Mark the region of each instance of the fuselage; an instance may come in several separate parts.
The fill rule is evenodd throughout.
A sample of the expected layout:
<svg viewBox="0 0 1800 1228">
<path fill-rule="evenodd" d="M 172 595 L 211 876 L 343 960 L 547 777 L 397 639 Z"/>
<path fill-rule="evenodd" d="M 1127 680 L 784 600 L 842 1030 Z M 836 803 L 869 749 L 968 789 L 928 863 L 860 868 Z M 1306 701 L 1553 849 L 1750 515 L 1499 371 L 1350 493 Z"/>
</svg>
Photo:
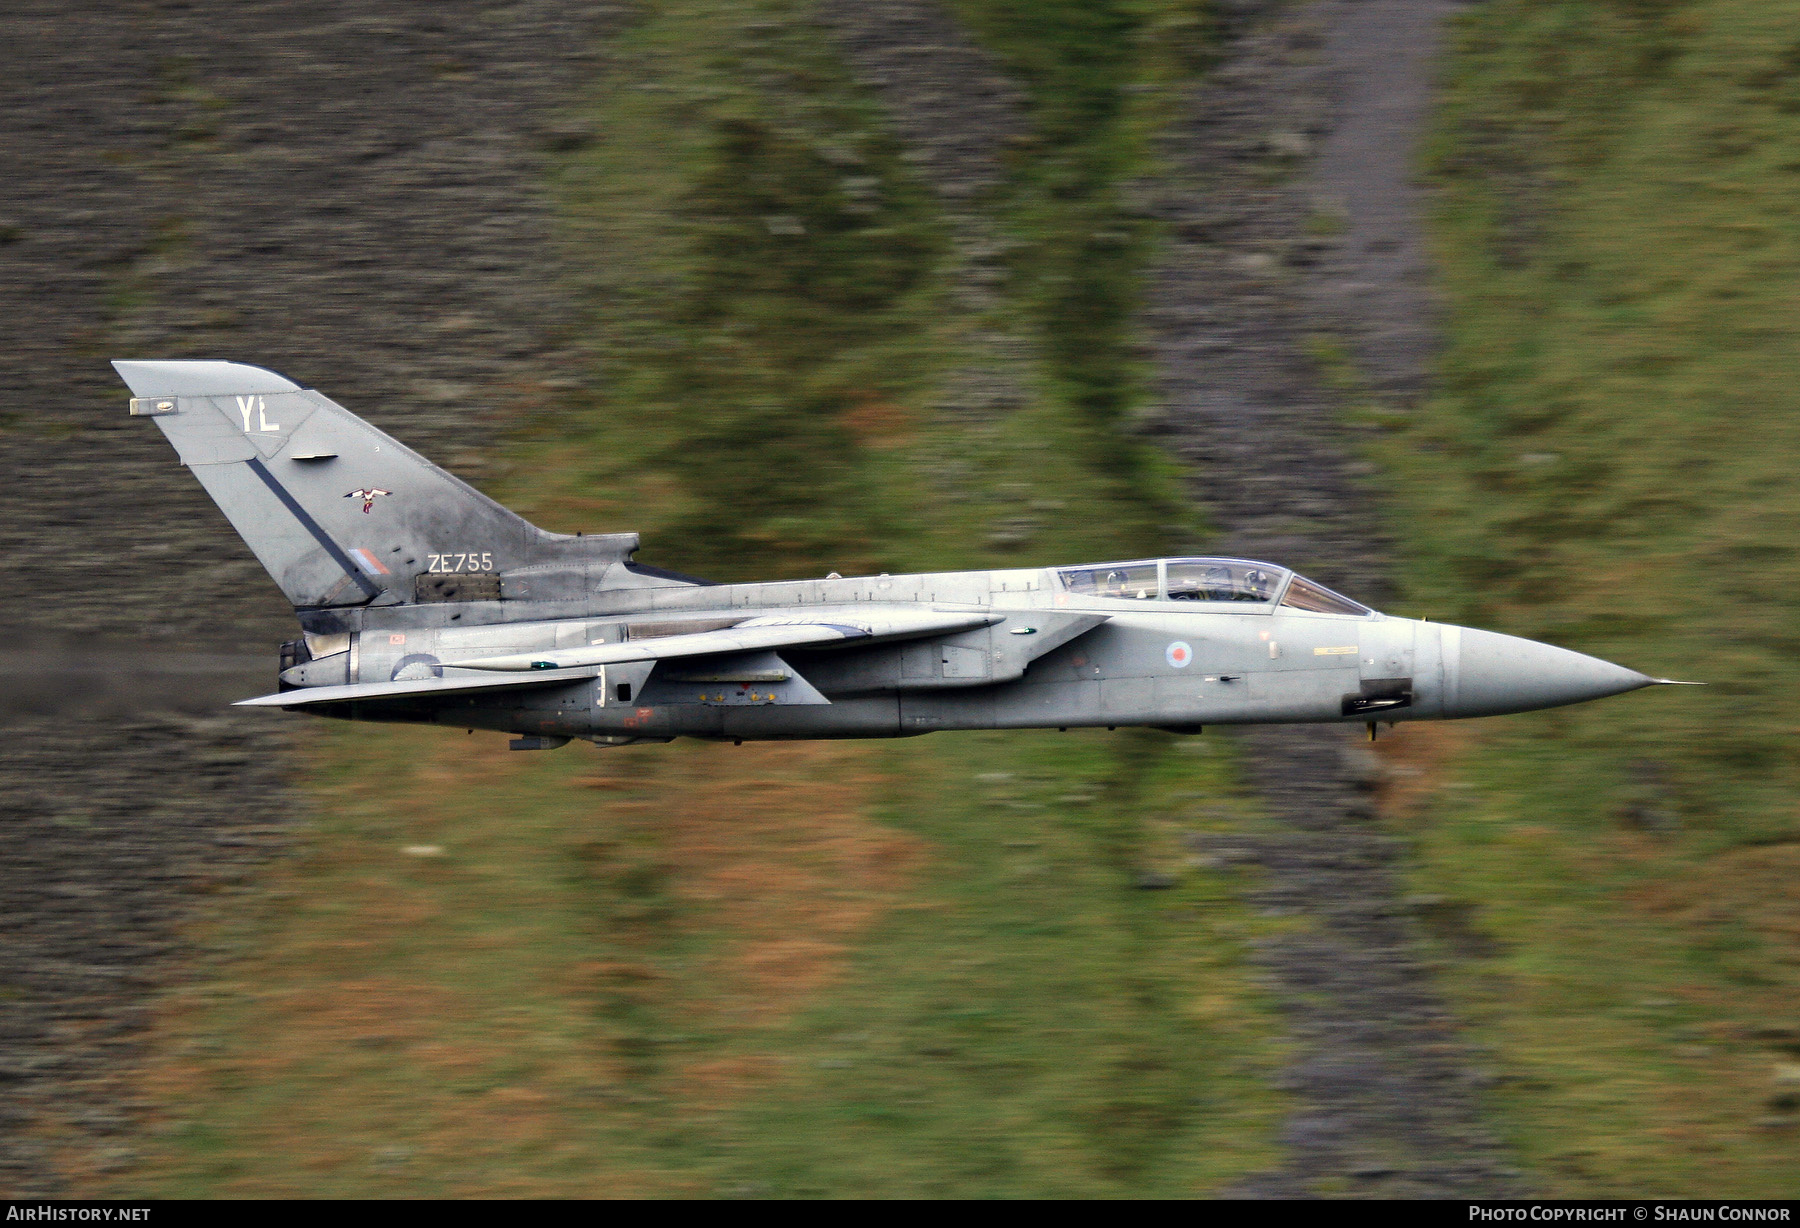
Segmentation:
<svg viewBox="0 0 1800 1228">
<path fill-rule="evenodd" d="M 379 610 L 381 627 L 308 637 L 313 658 L 284 673 L 285 686 L 311 686 L 457 676 L 443 661 L 668 637 L 774 617 L 854 624 L 886 610 L 986 613 L 992 624 L 933 638 L 784 651 L 766 668 L 718 672 L 671 660 L 606 666 L 595 677 L 501 695 L 448 696 L 415 704 L 349 705 L 331 714 L 602 740 L 696 737 L 732 740 L 903 736 L 942 730 L 1147 726 L 1189 731 L 1220 724 L 1363 722 L 1482 716 L 1572 703 L 1650 685 L 1652 678 L 1595 658 L 1514 637 L 1375 613 L 1277 566 L 1244 560 L 1176 559 L 1045 569 L 919 574 L 696 586 L 676 583 L 595 592 L 576 602 L 486 601 L 428 604 Z M 800 677 L 810 701 L 782 681 L 783 668 Z"/>
<path fill-rule="evenodd" d="M 305 638 L 283 647 L 282 692 L 239 701 L 354 719 L 452 724 L 522 732 L 534 746 L 580 737 L 606 742 L 686 736 L 739 739 L 905 736 L 937 730 L 1140 725 L 1193 731 L 1209 724 L 1372 721 L 1479 716 L 1557 706 L 1647 686 L 1658 680 L 1598 659 L 1512 637 L 1385 616 L 1273 563 L 1227 558 L 1146 559 L 1066 567 L 715 585 L 635 564 L 638 534 L 556 535 L 525 521 L 325 397 L 267 369 L 220 361 L 122 360 L 113 364 L 132 389 L 131 413 L 154 422 L 293 605 Z"/>
</svg>

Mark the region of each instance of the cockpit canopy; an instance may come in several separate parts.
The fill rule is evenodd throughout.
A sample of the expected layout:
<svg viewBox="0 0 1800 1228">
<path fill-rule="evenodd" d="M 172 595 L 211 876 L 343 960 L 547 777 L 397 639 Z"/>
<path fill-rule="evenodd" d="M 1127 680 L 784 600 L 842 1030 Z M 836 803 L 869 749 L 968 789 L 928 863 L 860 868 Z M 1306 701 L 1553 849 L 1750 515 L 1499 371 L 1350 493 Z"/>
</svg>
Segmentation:
<svg viewBox="0 0 1800 1228">
<path fill-rule="evenodd" d="M 1270 608 L 1278 602 L 1279 606 L 1313 612 L 1360 615 L 1372 613 L 1369 609 L 1284 568 L 1252 560 L 1228 558 L 1177 558 L 1092 565 L 1058 570 L 1064 590 L 1073 595 L 1112 598 L 1242 604 Z"/>
</svg>

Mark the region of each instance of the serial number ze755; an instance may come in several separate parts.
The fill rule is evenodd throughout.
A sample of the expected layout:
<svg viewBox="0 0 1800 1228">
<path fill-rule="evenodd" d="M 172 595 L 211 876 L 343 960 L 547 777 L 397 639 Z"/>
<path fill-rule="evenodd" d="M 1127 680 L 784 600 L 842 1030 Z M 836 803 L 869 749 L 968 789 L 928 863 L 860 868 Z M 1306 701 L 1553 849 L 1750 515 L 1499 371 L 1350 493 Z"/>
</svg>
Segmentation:
<svg viewBox="0 0 1800 1228">
<path fill-rule="evenodd" d="M 469 552 L 461 553 L 428 554 L 428 573 L 484 572 L 493 571 L 493 556 L 491 552 Z"/>
</svg>

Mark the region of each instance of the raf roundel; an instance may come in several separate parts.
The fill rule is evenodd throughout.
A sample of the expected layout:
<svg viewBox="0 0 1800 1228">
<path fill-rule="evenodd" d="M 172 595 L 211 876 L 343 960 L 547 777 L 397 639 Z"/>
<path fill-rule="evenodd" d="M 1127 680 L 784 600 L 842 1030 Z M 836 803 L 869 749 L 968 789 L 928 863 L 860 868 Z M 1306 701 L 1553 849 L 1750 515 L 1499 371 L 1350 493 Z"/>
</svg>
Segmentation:
<svg viewBox="0 0 1800 1228">
<path fill-rule="evenodd" d="M 1170 666 L 1177 668 L 1184 668 L 1190 664 L 1193 658 L 1193 654 L 1189 645 L 1184 642 L 1178 641 L 1170 644 L 1164 654 Z"/>
</svg>

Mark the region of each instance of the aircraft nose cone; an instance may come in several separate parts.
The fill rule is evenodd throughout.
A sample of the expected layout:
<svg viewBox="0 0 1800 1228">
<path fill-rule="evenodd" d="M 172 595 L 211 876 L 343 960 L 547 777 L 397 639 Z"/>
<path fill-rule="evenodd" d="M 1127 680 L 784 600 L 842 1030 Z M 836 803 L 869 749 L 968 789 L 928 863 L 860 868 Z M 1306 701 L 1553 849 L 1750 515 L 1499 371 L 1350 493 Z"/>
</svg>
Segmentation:
<svg viewBox="0 0 1800 1228">
<path fill-rule="evenodd" d="M 1446 685 L 1445 717 L 1471 717 L 1521 712 L 1583 702 L 1653 685 L 1655 680 L 1636 671 L 1593 657 L 1526 639 L 1469 628 L 1460 628 L 1460 646 L 1454 654 L 1446 653 L 1446 666 L 1454 659 L 1454 686 Z"/>
</svg>

